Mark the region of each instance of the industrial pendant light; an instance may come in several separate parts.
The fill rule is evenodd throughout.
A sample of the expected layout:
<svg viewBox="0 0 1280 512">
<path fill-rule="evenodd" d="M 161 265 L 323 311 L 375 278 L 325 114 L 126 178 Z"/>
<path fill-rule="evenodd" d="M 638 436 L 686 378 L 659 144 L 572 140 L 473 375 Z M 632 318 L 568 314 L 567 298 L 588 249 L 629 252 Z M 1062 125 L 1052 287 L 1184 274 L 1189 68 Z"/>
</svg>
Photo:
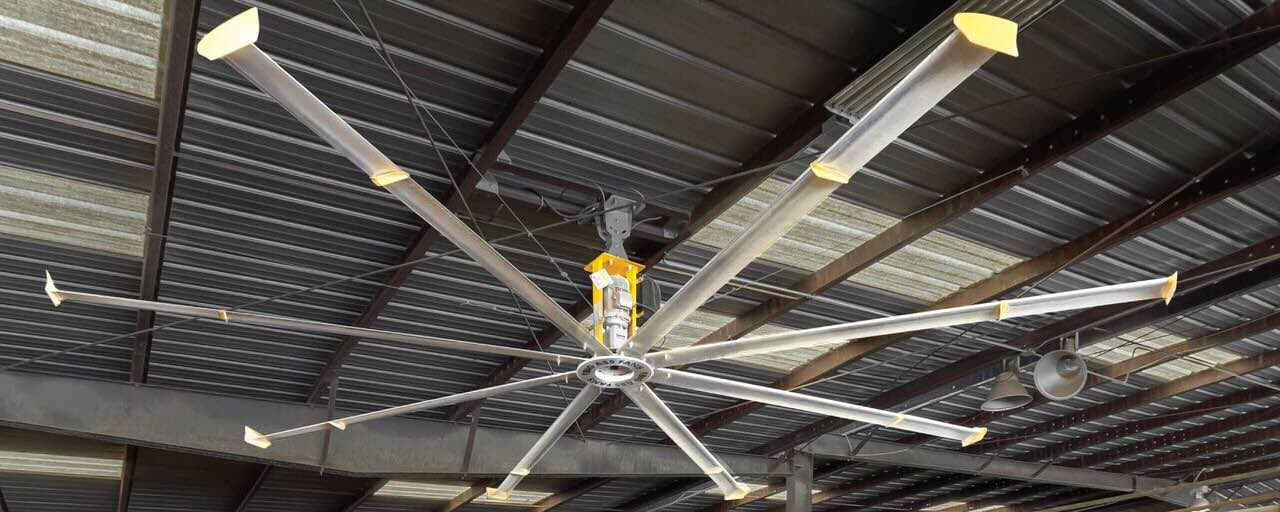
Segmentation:
<svg viewBox="0 0 1280 512">
<path fill-rule="evenodd" d="M 1042 357 L 1037 363 L 1034 370 L 1034 381 L 1037 389 L 1042 395 L 1051 400 L 1065 400 L 1073 397 L 1083 390 L 1087 380 L 1088 372 L 1085 360 L 1077 354 L 1078 346 L 1078 332 L 1075 337 L 1063 340 L 1063 348 L 1049 353 Z"/>
<path fill-rule="evenodd" d="M 1019 379 L 1019 359 L 1015 357 L 1004 360 L 1003 371 L 994 379 L 988 396 L 981 406 L 982 410 L 992 412 L 1006 411 L 1021 407 L 1031 402 L 1032 398 Z"/>
</svg>

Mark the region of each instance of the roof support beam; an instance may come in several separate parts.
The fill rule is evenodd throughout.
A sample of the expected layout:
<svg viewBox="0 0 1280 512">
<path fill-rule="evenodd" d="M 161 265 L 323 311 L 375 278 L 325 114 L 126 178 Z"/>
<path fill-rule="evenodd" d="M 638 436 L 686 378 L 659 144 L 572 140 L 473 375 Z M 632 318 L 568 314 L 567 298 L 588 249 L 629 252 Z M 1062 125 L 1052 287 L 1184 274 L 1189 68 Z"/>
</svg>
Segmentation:
<svg viewBox="0 0 1280 512">
<path fill-rule="evenodd" d="M 711 222 L 766 179 L 771 173 L 761 172 L 742 176 L 714 186 L 695 209 L 691 218 L 676 238 L 640 255 L 641 263 L 647 267 L 654 267 L 672 250 Z M 782 160 L 799 151 L 820 133 L 822 125 L 830 115 L 822 103 L 816 103 L 784 129 L 739 168 L 746 169 L 762 166 Z M 506 382 L 528 364 L 528 359 L 509 358 L 487 376 L 476 388 L 493 386 Z M 525 348 L 534 350 L 549 346 L 562 336 L 557 329 L 549 328 L 541 333 L 536 339 L 526 344 Z M 454 421 L 464 418 L 478 406 L 478 402 L 468 402 L 454 407 L 448 417 Z M 591 304 L 579 301 L 570 312 L 580 319 L 585 318 L 591 311 Z M 627 400 L 623 394 L 617 393 L 605 400 L 604 404 L 617 404 L 605 408 L 626 406 Z M 598 406 L 584 414 L 584 420 L 579 420 L 579 428 L 586 429 L 595 424 L 585 419 L 592 417 Z"/>
<path fill-rule="evenodd" d="M 856 453 L 850 454 L 850 442 L 842 436 L 825 436 L 806 446 L 805 452 L 815 456 L 886 465 L 891 465 L 1022 481 L 1048 483 L 1067 486 L 1128 492 L 1169 486 L 1173 481 L 1131 475 L 1124 471 L 1099 471 L 1081 468 L 1050 465 L 1046 466 L 1035 462 L 1018 459 L 993 458 L 986 456 L 955 451 L 906 445 L 887 441 L 870 440 Z"/>
<path fill-rule="evenodd" d="M 1146 390 L 1082 410 L 1072 414 L 1032 426 L 994 439 L 990 442 L 964 449 L 967 453 L 982 453 L 995 452 L 1012 445 L 1147 404 L 1182 394 L 1202 387 L 1233 378 L 1232 374 L 1246 374 L 1280 364 L 1280 349 L 1221 365 L 1226 372 L 1208 369 L 1158 385 Z M 1015 459 L 1028 462 L 1047 460 L 1051 462 L 1070 452 L 1097 443 L 1083 444 L 1081 439 L 1074 439 L 1018 455 Z M 939 482 L 926 482 L 908 487 L 885 497 L 879 497 L 886 502 L 918 495 L 942 485 L 954 484 L 972 478 L 964 475 L 956 475 Z M 1129 425 L 1121 425 L 1087 436 L 1092 437 L 1132 434 L 1135 430 Z M 1205 427 L 1205 431 L 1214 431 L 1218 428 L 1228 430 L 1241 426 L 1230 419 L 1214 422 L 1215 427 Z M 1146 466 L 1140 462 L 1123 465 L 1116 469 L 1123 472 L 1134 471 Z M 1204 404 L 1195 404 L 1196 408 L 1202 408 Z M 1187 433 L 1194 433 L 1197 429 L 1193 429 Z"/>
<path fill-rule="evenodd" d="M 1191 474 L 1204 470 L 1201 478 L 1215 478 L 1229 473 L 1249 471 L 1253 469 L 1264 467 L 1275 467 L 1280 461 L 1273 457 L 1280 453 L 1280 443 L 1272 443 L 1266 445 L 1235 451 L 1204 459 L 1197 459 L 1170 468 L 1158 469 L 1155 473 L 1172 475 Z"/>
<path fill-rule="evenodd" d="M 436 512 L 455 512 L 459 509 L 485 494 L 487 487 L 494 485 L 491 481 L 485 480 L 472 485 L 457 495 Z"/>
<path fill-rule="evenodd" d="M 777 479 L 768 482 L 765 486 L 750 492 L 746 497 L 736 500 L 719 502 L 704 510 L 704 512 L 726 512 L 742 506 L 762 500 L 787 490 L 785 479 Z M 820 468 L 816 469 L 812 480 L 816 482 L 841 473 L 858 463 L 835 462 L 827 464 Z"/>
<path fill-rule="evenodd" d="M 137 456 L 137 447 L 132 445 L 126 445 L 121 470 L 121 478 L 117 498 L 117 504 L 116 508 L 117 512 L 128 512 L 132 491 L 134 476 L 136 472 Z"/>
<path fill-rule="evenodd" d="M 996 168 L 1007 174 L 972 185 L 893 226 L 791 286 L 803 294 L 819 294 L 937 228 L 993 198 L 1093 142 L 1104 137 L 1280 40 L 1280 33 L 1269 33 L 1174 59 L 1158 68 L 1148 77 L 1034 143 Z M 1126 219 L 1112 223 L 1051 252 L 1014 267 L 950 296 L 932 307 L 948 307 L 990 300 L 1054 271 L 1067 262 L 1089 255 L 1244 189 L 1223 175 L 1221 180 L 1208 182 L 1176 199 L 1122 231 L 1117 229 Z M 777 381 L 774 385 L 787 390 L 821 378 L 878 349 L 909 336 L 899 335 L 863 340 L 832 350 Z M 774 297 L 695 343 L 712 343 L 738 338 L 808 301 L 804 298 L 784 298 Z M 1249 33 L 1261 27 L 1280 26 L 1280 7 L 1270 5 L 1239 24 L 1207 41 L 1215 41 Z M 690 429 L 699 434 L 718 428 L 758 409 L 760 405 L 745 403 L 699 421 Z M 1247 164 L 1232 168 L 1232 175 L 1256 184 L 1262 174 L 1280 172 L 1280 158 L 1273 154 L 1268 171 L 1256 170 L 1257 165 Z M 583 427 L 588 427 L 621 407 L 598 412 Z"/>
<path fill-rule="evenodd" d="M 1280 328 L 1280 313 L 1275 313 L 1214 333 L 1191 339 L 1138 355 L 1100 369 L 1091 369 L 1086 389 L 1105 383 L 1105 378 L 1122 379 L 1126 376 L 1158 365 L 1181 356 L 1221 346 Z M 999 412 L 975 412 L 957 422 L 964 425 L 985 424 L 1005 416 L 1016 413 L 1020 410 L 1028 410 L 1048 402 L 1043 396 L 1036 395 L 1032 402 L 1018 409 Z M 908 440 L 923 440 L 927 438 L 914 436 Z"/>
<path fill-rule="evenodd" d="M 1196 473 L 1205 470 L 1198 476 L 1202 479 L 1216 478 L 1275 466 L 1277 461 L 1266 457 L 1280 453 L 1280 442 L 1267 445 L 1228 453 L 1204 459 L 1199 459 L 1169 468 L 1161 469 L 1155 473 L 1173 476 Z M 1037 486 L 1013 493 L 982 500 L 976 503 L 991 505 L 1001 504 L 1043 492 L 1045 486 Z M 1211 449 L 1227 449 L 1257 442 L 1262 435 L 1255 435 L 1250 438 L 1231 438 L 1205 446 L 1207 453 Z M 931 499 L 930 503 L 938 502 L 942 503 L 955 500 L 961 500 L 984 491 L 975 487 Z M 1143 469 L 1169 462 L 1164 460 L 1143 465 Z M 1187 453 L 1185 458 L 1193 457 L 1202 452 Z M 1187 437 L 1173 442 L 1182 442 L 1193 437 Z M 1130 464 L 1146 462 L 1141 460 Z"/>
<path fill-rule="evenodd" d="M 1163 415 L 1131 422 L 1047 447 L 1028 460 L 1051 460 L 1076 450 L 1099 445 L 1130 435 L 1134 432 L 1151 430 L 1211 412 L 1252 402 L 1274 396 L 1277 392 L 1268 388 L 1256 387 L 1235 392 L 1199 403 L 1190 404 Z M 910 468 L 901 468 L 884 472 L 876 476 L 842 488 L 832 489 L 819 494 L 828 500 L 878 485 L 885 484 L 904 477 L 919 473 L 920 469 Z M 929 440 L 927 437 L 913 436 L 902 440 L 903 444 L 910 445 Z M 957 423 L 961 424 L 975 424 L 974 418 L 987 413 L 973 414 Z M 950 495 L 934 500 L 938 502 L 952 501 L 957 496 Z M 1111 373 L 1108 368 L 1099 369 L 1099 373 Z"/>
<path fill-rule="evenodd" d="M 695 478 L 691 479 L 681 479 L 660 490 L 646 494 L 619 507 L 623 512 L 656 512 L 675 505 L 692 497 L 714 488 L 715 484 L 704 478 Z"/>
<path fill-rule="evenodd" d="M 580 0 L 568 15 L 548 48 L 544 50 L 514 95 L 513 100 L 498 117 L 473 160 L 474 168 L 466 167 L 456 175 L 456 186 L 443 201 L 446 206 L 456 210 L 474 192 L 482 178 L 482 174 L 492 166 L 542 97 L 604 14 L 612 0 Z M 406 265 L 388 273 L 383 286 L 379 288 L 354 325 L 358 327 L 370 327 L 393 297 L 398 288 L 411 274 L 415 265 Z M 315 403 L 323 394 L 325 383 L 336 375 L 345 360 L 359 342 L 358 338 L 344 337 L 309 394 L 308 403 Z M 402 263 L 418 260 L 440 239 L 440 233 L 425 224 L 410 242 L 400 261 Z"/>
<path fill-rule="evenodd" d="M 509 357 L 489 373 L 474 389 L 481 389 L 506 383 L 531 361 L 525 358 Z M 542 350 L 554 344 L 563 334 L 553 326 L 549 326 L 528 342 L 522 348 L 528 350 Z M 458 404 L 452 407 L 447 415 L 451 421 L 458 421 L 470 415 L 482 404 L 484 400 L 478 400 Z M 579 299 L 569 311 L 574 318 L 580 321 L 586 318 L 592 312 L 592 304 Z"/>
<path fill-rule="evenodd" d="M 302 404 L 247 399 L 115 382 L 98 381 L 16 372 L 0 372 L 0 425 L 115 442 L 316 471 L 323 436 L 307 436 L 279 441 L 266 450 L 242 442 L 245 423 L 269 431 L 326 420 L 328 411 Z M 472 430 L 466 425 L 401 418 L 392 418 L 353 426 L 332 436 L 325 472 L 346 476 L 400 475 L 407 477 L 456 476 L 465 456 L 458 447 L 465 446 Z M 532 476 L 567 477 L 664 477 L 703 476 L 703 472 L 676 447 L 563 438 L 539 463 Z M 540 433 L 479 426 L 467 471 L 478 478 L 503 477 Z M 763 476 L 784 476 L 786 471 L 769 458 L 720 453 L 715 456 L 736 474 Z"/>
<path fill-rule="evenodd" d="M 386 485 L 389 479 L 380 479 L 372 480 L 369 485 L 361 495 L 357 496 L 343 508 L 343 512 L 356 512 L 365 502 Z"/>
<path fill-rule="evenodd" d="M 1251 269 L 1247 264 L 1280 251 L 1280 244 L 1273 239 L 1250 247 L 1196 268 L 1187 273 L 1184 288 L 1171 304 L 1127 304 L 1090 309 L 1015 339 L 1007 344 L 1025 348 L 1036 346 L 1044 341 L 1095 327 L 1099 333 L 1080 337 L 1082 346 L 1164 320 L 1263 286 L 1280 278 L 1280 261 L 1272 261 Z M 873 399 L 866 405 L 878 408 L 890 408 L 931 391 L 935 387 L 913 384 L 922 380 L 942 386 L 964 377 L 971 377 L 984 368 L 993 365 L 1013 353 L 1007 349 L 997 348 L 980 352 Z M 774 453 L 784 450 L 852 422 L 847 420 L 828 417 L 755 449 L 753 453 Z M 1224 278 L 1216 271 L 1242 263 L 1247 266 L 1233 269 L 1237 274 Z M 975 420 L 985 423 L 991 415 L 978 415 Z M 1196 276 L 1220 278 L 1217 282 Z M 922 439 L 918 436 L 911 436 L 912 441 Z M 845 347 L 857 347 L 856 343 Z"/>
<path fill-rule="evenodd" d="M 139 295 L 140 300 L 157 300 L 177 164 L 177 151 L 180 143 L 200 2 L 194 1 L 166 1 L 161 49 L 161 76 L 157 84 L 157 92 L 160 106 L 153 159 L 154 167 L 148 205 Z M 140 310 L 137 320 L 137 330 L 144 331 L 135 337 L 131 366 L 131 382 L 146 382 L 152 336 L 155 319 L 154 312 Z"/>
<path fill-rule="evenodd" d="M 235 512 L 245 512 L 248 508 L 254 497 L 269 475 L 273 466 L 269 465 L 263 465 L 258 475 L 245 492 L 240 500 Z"/>
<path fill-rule="evenodd" d="M 548 512 L 574 499 L 590 492 L 609 482 L 609 479 L 603 478 L 589 478 L 581 481 L 568 489 L 558 492 L 539 501 L 533 505 L 531 512 Z"/>
</svg>

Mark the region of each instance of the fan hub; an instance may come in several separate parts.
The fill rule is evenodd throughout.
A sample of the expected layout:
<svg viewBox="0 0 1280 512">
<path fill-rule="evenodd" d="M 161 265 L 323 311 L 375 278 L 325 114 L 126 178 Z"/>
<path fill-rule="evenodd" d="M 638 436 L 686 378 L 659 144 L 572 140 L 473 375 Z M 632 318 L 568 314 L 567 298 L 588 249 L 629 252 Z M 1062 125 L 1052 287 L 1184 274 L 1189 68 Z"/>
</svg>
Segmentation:
<svg viewBox="0 0 1280 512">
<path fill-rule="evenodd" d="M 653 375 L 654 369 L 650 364 L 641 359 L 622 355 L 607 355 L 591 358 L 581 363 L 576 370 L 578 377 L 584 382 L 603 388 L 619 388 L 646 381 Z"/>
</svg>

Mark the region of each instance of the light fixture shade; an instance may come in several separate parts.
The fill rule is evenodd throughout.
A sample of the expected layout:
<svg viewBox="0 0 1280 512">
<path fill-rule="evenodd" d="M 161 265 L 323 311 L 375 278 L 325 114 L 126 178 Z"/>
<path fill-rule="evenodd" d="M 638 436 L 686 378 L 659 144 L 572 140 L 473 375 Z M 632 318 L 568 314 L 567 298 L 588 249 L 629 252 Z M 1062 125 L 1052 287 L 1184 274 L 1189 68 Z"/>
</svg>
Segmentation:
<svg viewBox="0 0 1280 512">
<path fill-rule="evenodd" d="M 982 410 L 992 412 L 1006 411 L 1024 406 L 1032 401 L 1032 397 L 1026 390 L 1014 370 L 1006 369 L 995 378 L 987 398 L 981 405 Z"/>
<path fill-rule="evenodd" d="M 1082 390 L 1087 382 L 1088 372 L 1085 360 L 1073 350 L 1056 350 L 1042 357 L 1037 363 L 1034 370 L 1034 380 L 1037 390 L 1048 399 L 1057 401 L 1072 398 Z"/>
</svg>

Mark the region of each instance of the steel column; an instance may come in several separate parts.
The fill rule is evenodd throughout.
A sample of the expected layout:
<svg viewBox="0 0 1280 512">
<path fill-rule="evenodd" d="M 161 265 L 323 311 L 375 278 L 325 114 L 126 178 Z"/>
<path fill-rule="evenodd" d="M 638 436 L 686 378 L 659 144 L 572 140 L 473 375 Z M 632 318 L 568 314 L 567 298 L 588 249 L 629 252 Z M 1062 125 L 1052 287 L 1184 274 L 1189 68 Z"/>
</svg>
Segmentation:
<svg viewBox="0 0 1280 512">
<path fill-rule="evenodd" d="M 791 474 L 786 479 L 786 489 L 787 495 L 786 512 L 811 512 L 812 508 L 811 497 L 813 486 L 813 456 L 807 453 L 794 453 L 788 463 Z"/>
</svg>

